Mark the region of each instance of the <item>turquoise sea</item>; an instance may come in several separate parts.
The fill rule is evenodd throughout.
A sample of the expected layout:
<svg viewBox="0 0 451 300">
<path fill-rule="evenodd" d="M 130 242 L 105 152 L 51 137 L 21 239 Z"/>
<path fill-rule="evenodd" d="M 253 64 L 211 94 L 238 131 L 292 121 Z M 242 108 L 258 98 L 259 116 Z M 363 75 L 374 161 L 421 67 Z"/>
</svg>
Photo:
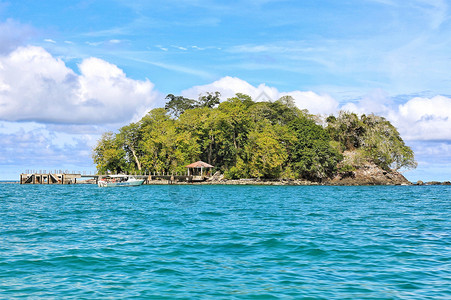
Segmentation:
<svg viewBox="0 0 451 300">
<path fill-rule="evenodd" d="M 61 186 L 0 184 L 0 299 L 7 299 L 309 299 L 451 299 L 451 187 L 443 186 L 333 187 L 323 186 L 144 186 L 133 188 L 101 188 L 91 185 L 75 185 Z"/>
</svg>

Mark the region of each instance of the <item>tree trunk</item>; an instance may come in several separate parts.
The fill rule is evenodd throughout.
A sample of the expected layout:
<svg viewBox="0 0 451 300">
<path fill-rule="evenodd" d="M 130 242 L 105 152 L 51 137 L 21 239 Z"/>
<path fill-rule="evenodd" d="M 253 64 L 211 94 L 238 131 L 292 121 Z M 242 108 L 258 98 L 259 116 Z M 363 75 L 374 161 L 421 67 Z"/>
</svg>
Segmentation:
<svg viewBox="0 0 451 300">
<path fill-rule="evenodd" d="M 135 162 L 139 171 L 141 171 L 141 163 L 139 161 L 135 151 L 133 147 L 131 146 L 130 145 L 130 149 L 132 153 L 135 160 Z"/>
<path fill-rule="evenodd" d="M 208 163 L 211 164 L 212 162 L 212 146 L 214 142 L 214 136 L 210 136 L 209 150 L 208 153 Z"/>
</svg>

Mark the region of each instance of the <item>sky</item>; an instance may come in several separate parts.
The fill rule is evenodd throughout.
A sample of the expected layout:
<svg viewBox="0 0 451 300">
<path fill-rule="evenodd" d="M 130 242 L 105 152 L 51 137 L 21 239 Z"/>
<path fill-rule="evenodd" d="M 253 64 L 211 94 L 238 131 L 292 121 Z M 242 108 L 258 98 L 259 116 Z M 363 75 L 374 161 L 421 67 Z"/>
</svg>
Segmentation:
<svg viewBox="0 0 451 300">
<path fill-rule="evenodd" d="M 91 151 L 103 132 L 116 130 L 127 123 L 137 121 L 151 109 L 163 106 L 168 93 L 194 98 L 205 92 L 221 91 L 223 101 L 238 92 L 247 94 L 256 99 L 268 98 L 275 100 L 284 95 L 292 95 L 298 107 L 325 116 L 343 110 L 384 116 L 396 126 L 404 140 L 415 152 L 419 168 L 402 173 L 411 181 L 451 180 L 451 2 L 443 0 L 292 0 L 218 0 L 154 1 L 150 0 L 62 1 L 0 0 L 0 180 L 18 180 L 19 174 L 28 170 L 63 170 L 95 173 Z"/>
</svg>

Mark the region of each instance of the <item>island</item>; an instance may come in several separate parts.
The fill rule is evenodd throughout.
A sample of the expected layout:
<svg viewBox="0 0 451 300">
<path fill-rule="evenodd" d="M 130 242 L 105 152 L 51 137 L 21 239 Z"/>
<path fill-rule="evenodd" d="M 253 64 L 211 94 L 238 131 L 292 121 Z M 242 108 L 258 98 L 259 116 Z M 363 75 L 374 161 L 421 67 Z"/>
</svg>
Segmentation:
<svg viewBox="0 0 451 300">
<path fill-rule="evenodd" d="M 104 132 L 93 151 L 93 159 L 99 174 L 113 173 L 144 174 L 184 174 L 191 163 L 201 161 L 213 167 L 208 182 L 273 182 L 283 183 L 347 185 L 390 184 L 402 185 L 411 183 L 399 172 L 417 167 L 412 149 L 406 145 L 395 127 L 383 117 L 372 114 L 362 115 L 341 110 L 337 115 L 324 116 L 311 114 L 306 110 L 299 109 L 291 96 L 284 96 L 276 101 L 254 101 L 250 96 L 238 93 L 233 97 L 221 102 L 219 92 L 201 94 L 197 100 L 168 94 L 165 107 L 152 109 L 139 121 L 119 128 L 117 132 Z"/>
</svg>

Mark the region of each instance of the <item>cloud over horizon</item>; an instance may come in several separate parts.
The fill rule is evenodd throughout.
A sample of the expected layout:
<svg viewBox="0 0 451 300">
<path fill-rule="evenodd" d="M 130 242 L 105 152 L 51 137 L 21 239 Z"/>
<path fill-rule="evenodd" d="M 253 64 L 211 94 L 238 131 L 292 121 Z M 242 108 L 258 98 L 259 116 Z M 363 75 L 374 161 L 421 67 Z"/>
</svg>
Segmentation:
<svg viewBox="0 0 451 300">
<path fill-rule="evenodd" d="M 308 109 L 310 113 L 319 114 L 328 114 L 336 112 L 339 105 L 337 101 L 327 94 L 320 95 L 312 91 L 302 91 L 280 92 L 277 88 L 268 86 L 264 82 L 256 87 L 239 78 L 235 77 L 226 76 L 209 84 L 197 86 L 185 90 L 181 93 L 183 96 L 196 99 L 200 95 L 209 92 L 219 91 L 221 94 L 221 99 L 225 100 L 232 97 L 237 93 L 245 94 L 250 96 L 255 100 L 268 100 L 275 101 L 281 97 L 288 95 L 293 97 L 297 106 L 302 109 Z"/>
<path fill-rule="evenodd" d="M 82 124 L 99 124 L 127 122 L 134 117 L 143 115 L 153 104 L 160 95 L 154 89 L 154 85 L 147 79 L 143 81 L 130 79 L 120 68 L 101 59 L 92 57 L 83 60 L 78 66 L 80 74 L 76 73 L 71 69 L 60 59 L 54 57 L 42 47 L 30 46 L 23 47 L 21 46 L 6 55 L 0 56 L 0 120 L 11 121 L 34 121 L 44 123 Z"/>
<path fill-rule="evenodd" d="M 366 96 L 356 103 L 346 103 L 340 109 L 358 113 L 359 114 L 367 114 L 374 113 L 385 117 L 395 125 L 404 140 L 417 141 L 447 141 L 451 142 L 451 98 L 446 96 L 438 95 L 431 97 L 413 97 L 400 104 L 395 104 L 393 100 L 386 94 L 382 91 L 375 91 L 375 93 Z"/>
<path fill-rule="evenodd" d="M 396 105 L 392 98 L 382 90 L 378 89 L 364 96 L 357 102 L 340 103 L 328 94 L 318 94 L 312 91 L 302 91 L 280 92 L 277 88 L 261 84 L 256 87 L 239 78 L 227 76 L 214 82 L 184 90 L 181 94 L 186 97 L 195 98 L 204 93 L 217 91 L 221 92 L 222 100 L 232 97 L 237 93 L 242 93 L 251 96 L 254 100 L 267 97 L 274 101 L 285 95 L 291 95 L 299 109 L 307 109 L 310 113 L 326 115 L 331 114 L 336 114 L 341 110 L 350 111 L 360 114 L 377 114 L 385 117 L 396 126 L 405 140 L 419 140 L 430 141 L 451 140 L 451 98 L 438 95 L 431 98 L 419 97 L 413 97 L 402 104 Z"/>
</svg>

